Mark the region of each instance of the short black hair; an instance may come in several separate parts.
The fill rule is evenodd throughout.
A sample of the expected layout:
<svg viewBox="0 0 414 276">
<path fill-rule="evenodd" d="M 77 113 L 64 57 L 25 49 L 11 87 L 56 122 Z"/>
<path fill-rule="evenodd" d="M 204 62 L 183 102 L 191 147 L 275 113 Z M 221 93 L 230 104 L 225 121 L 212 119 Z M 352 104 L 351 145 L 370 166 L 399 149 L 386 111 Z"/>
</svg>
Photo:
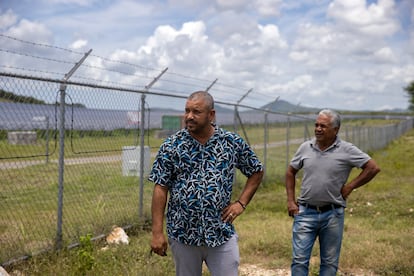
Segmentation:
<svg viewBox="0 0 414 276">
<path fill-rule="evenodd" d="M 204 98 L 202 99 L 206 102 L 206 106 L 210 108 L 210 110 L 214 109 L 214 100 L 211 94 L 206 91 L 197 91 L 192 93 L 191 93 L 189 97 L 188 96 L 188 100 L 193 100 L 197 98 Z"/>
</svg>

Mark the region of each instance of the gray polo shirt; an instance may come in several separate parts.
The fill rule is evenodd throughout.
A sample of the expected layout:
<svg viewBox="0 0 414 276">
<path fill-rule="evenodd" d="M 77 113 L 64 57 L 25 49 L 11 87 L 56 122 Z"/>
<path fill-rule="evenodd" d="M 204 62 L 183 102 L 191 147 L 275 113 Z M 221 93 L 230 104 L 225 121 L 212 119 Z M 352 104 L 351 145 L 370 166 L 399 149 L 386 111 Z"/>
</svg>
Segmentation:
<svg viewBox="0 0 414 276">
<path fill-rule="evenodd" d="M 298 199 L 298 203 L 305 203 L 317 206 L 321 206 L 329 204 L 337 204 L 346 207 L 346 203 L 341 194 L 341 188 L 347 181 L 353 167 L 361 168 L 364 164 L 370 160 L 370 156 L 362 151 L 354 145 L 348 142 L 344 141 L 337 137 L 336 141 L 328 148 L 322 152 L 316 144 L 316 139 L 309 140 L 301 144 L 290 163 L 292 167 L 298 170 L 303 169 L 303 177 L 301 187 L 300 195 Z"/>
</svg>

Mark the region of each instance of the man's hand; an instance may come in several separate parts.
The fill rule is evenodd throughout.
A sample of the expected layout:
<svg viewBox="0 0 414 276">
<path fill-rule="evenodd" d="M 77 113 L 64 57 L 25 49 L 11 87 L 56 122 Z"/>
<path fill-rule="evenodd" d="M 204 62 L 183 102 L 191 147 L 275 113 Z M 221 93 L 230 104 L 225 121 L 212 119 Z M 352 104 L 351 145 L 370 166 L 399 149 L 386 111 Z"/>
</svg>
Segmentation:
<svg viewBox="0 0 414 276">
<path fill-rule="evenodd" d="M 167 256 L 166 251 L 168 247 L 168 244 L 165 236 L 163 235 L 165 234 L 154 234 L 152 235 L 151 248 L 151 252 L 153 252 L 161 256 Z"/>
<path fill-rule="evenodd" d="M 288 212 L 289 216 L 294 217 L 297 213 L 298 215 L 299 209 L 299 208 L 298 204 L 294 201 L 289 201 L 288 204 Z"/>
</svg>

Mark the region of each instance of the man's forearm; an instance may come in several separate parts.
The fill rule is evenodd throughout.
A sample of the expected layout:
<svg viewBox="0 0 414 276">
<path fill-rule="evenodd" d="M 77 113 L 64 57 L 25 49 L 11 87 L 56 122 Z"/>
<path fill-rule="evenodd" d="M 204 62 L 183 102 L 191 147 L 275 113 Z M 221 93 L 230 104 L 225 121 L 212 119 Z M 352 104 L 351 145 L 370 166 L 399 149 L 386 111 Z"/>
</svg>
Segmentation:
<svg viewBox="0 0 414 276">
<path fill-rule="evenodd" d="M 287 201 L 290 202 L 295 202 L 295 180 L 296 170 L 289 166 L 285 177 L 285 182 L 287 197 Z"/>
<path fill-rule="evenodd" d="M 242 193 L 239 198 L 242 204 L 246 205 L 250 202 L 258 188 L 262 180 L 264 172 L 263 171 L 259 171 L 250 176 L 247 180 L 244 188 Z"/>
<path fill-rule="evenodd" d="M 158 234 L 163 233 L 163 223 L 167 197 L 167 192 L 168 192 L 166 188 L 159 185 L 155 185 L 154 188 L 152 202 L 152 206 L 151 210 L 152 214 L 152 230 L 153 234 Z"/>
</svg>

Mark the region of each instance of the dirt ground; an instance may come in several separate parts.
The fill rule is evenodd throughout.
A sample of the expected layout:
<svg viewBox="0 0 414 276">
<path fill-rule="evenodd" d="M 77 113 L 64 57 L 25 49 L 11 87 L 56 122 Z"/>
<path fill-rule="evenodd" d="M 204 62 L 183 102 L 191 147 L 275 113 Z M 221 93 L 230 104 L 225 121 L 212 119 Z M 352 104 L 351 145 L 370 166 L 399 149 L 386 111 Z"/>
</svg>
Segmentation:
<svg viewBox="0 0 414 276">
<path fill-rule="evenodd" d="M 290 276 L 290 269 L 267 269 L 261 268 L 255 265 L 241 265 L 240 268 L 240 275 L 243 276 Z"/>
<path fill-rule="evenodd" d="M 241 265 L 240 268 L 240 275 L 243 276 L 290 276 L 290 268 L 282 269 L 267 269 L 261 268 L 255 265 Z M 357 271 L 342 273 L 339 270 L 338 275 L 347 276 L 375 276 L 376 274 L 372 272 L 368 271 L 361 270 L 357 270 Z"/>
</svg>

